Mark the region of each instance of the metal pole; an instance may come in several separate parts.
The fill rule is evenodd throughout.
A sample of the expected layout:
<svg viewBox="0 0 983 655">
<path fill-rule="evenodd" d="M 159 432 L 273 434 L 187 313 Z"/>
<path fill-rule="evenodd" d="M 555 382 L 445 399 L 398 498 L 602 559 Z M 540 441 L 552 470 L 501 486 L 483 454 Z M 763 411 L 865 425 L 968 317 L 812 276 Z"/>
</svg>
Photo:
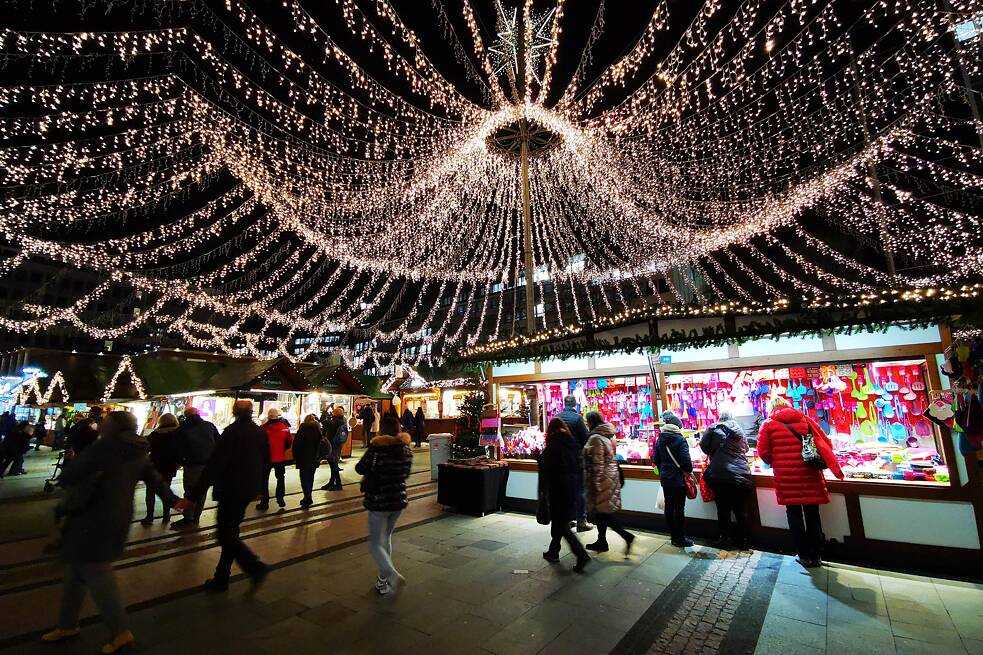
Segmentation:
<svg viewBox="0 0 983 655">
<path fill-rule="evenodd" d="M 535 304 L 534 267 L 529 180 L 528 165 L 529 156 L 528 141 L 528 133 L 525 119 L 520 119 L 521 135 L 521 169 L 523 204 L 524 250 L 524 263 L 526 283 L 526 330 L 529 335 L 535 334 L 536 329 Z"/>
<path fill-rule="evenodd" d="M 893 279 L 896 275 L 896 270 L 893 251 L 889 239 L 879 177 L 874 163 L 868 160 L 867 167 L 868 176 L 871 180 L 873 195 L 876 206 L 879 233 L 884 251 L 888 274 Z M 852 43 L 850 49 L 851 58 L 850 62 L 851 72 L 853 79 L 853 89 L 861 116 L 861 122 L 863 131 L 865 146 L 870 147 L 871 137 L 867 121 L 867 117 L 860 87 L 859 74 L 856 64 Z"/>
<path fill-rule="evenodd" d="M 983 114 L 976 99 L 971 80 L 969 76 L 963 61 L 964 52 L 962 44 L 956 35 L 952 19 L 953 11 L 949 0 L 941 0 L 946 12 L 948 21 L 952 30 L 952 37 L 955 45 L 956 61 L 958 67 L 962 78 L 966 100 L 970 107 L 975 121 L 975 129 L 981 150 L 983 150 Z"/>
</svg>

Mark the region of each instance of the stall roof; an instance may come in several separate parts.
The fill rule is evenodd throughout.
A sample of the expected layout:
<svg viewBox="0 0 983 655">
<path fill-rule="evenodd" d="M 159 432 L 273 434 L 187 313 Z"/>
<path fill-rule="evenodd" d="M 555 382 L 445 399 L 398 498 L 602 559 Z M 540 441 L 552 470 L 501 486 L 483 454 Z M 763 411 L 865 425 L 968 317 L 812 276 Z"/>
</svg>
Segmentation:
<svg viewBox="0 0 983 655">
<path fill-rule="evenodd" d="M 122 357 L 111 355 L 102 355 L 33 348 L 27 348 L 5 355 L 0 366 L 3 375 L 19 376 L 25 367 L 34 367 L 42 369 L 48 376 L 39 380 L 39 386 L 42 392 L 46 392 L 55 374 L 61 372 L 63 377 L 69 403 L 82 402 L 100 402 L 107 385 L 120 363 Z M 113 393 L 114 398 L 124 399 L 137 397 L 137 393 L 127 376 L 121 376 Z M 54 391 L 50 401 L 56 403 L 66 402 L 61 391 Z"/>
<path fill-rule="evenodd" d="M 366 389 L 353 370 L 344 364 L 334 365 L 310 365 L 302 364 L 297 366 L 314 389 L 330 392 L 337 392 L 349 395 L 366 395 Z"/>
<path fill-rule="evenodd" d="M 311 384 L 298 367 L 285 358 L 271 360 L 259 360 L 231 359 L 225 362 L 221 369 L 203 383 L 203 389 L 228 390 L 245 390 L 257 388 L 273 391 L 311 391 Z"/>
</svg>

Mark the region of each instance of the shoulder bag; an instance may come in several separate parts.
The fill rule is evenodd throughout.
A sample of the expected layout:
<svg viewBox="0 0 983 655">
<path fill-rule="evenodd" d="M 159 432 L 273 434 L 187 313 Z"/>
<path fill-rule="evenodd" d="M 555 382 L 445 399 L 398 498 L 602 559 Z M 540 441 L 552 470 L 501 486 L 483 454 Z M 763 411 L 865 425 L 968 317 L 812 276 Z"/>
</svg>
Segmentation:
<svg viewBox="0 0 983 655">
<path fill-rule="evenodd" d="M 689 499 L 695 499 L 697 496 L 697 485 L 694 474 L 690 472 L 688 473 L 682 470 L 678 462 L 672 452 L 668 444 L 666 444 L 666 452 L 680 471 L 684 480 L 686 491 L 686 497 Z"/>
<path fill-rule="evenodd" d="M 800 440 L 801 444 L 801 456 L 805 464 L 810 467 L 821 471 L 827 469 L 828 465 L 816 445 L 811 426 L 807 423 L 808 430 L 805 435 L 800 435 L 788 424 L 784 424 L 794 436 Z"/>
</svg>

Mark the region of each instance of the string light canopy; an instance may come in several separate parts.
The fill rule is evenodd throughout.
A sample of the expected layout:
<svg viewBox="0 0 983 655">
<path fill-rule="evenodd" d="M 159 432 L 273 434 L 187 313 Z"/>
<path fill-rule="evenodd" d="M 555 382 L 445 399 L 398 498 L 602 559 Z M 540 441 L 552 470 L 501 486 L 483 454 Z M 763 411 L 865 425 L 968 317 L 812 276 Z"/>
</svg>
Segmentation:
<svg viewBox="0 0 983 655">
<path fill-rule="evenodd" d="M 135 8 L 97 1 L 58 31 L 27 2 L 0 33 L 0 229 L 18 254 L 0 263 L 0 275 L 12 275 L 29 259 L 97 272 L 104 281 L 77 298 L 30 297 L 0 319 L 2 329 L 32 333 L 64 323 L 101 340 L 141 331 L 173 333 L 195 347 L 254 355 L 305 358 L 334 335 L 351 364 L 432 363 L 454 352 L 511 342 L 520 316 L 543 335 L 649 311 L 687 317 L 739 306 L 786 311 L 790 304 L 838 304 L 867 293 L 906 297 L 978 282 L 983 265 L 980 223 L 983 187 L 983 123 L 973 82 L 983 75 L 981 38 L 957 39 L 957 26 L 980 12 L 976 0 L 754 0 L 638 3 L 642 24 L 617 28 L 608 3 L 352 0 L 318 3 L 295 0 L 147 0 Z M 97 306 L 120 287 L 128 291 L 133 313 L 110 322 Z"/>
</svg>

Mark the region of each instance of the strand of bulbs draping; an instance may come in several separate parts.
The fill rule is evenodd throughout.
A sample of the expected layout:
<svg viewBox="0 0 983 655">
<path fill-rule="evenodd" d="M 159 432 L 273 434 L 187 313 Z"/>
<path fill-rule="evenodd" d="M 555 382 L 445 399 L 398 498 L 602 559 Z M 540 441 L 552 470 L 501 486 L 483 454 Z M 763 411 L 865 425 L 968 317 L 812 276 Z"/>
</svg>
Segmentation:
<svg viewBox="0 0 983 655">
<path fill-rule="evenodd" d="M 657 3 L 641 40 L 588 85 L 580 68 L 554 108 L 543 106 L 556 77 L 565 3 L 558 1 L 545 56 L 526 67 L 526 95 L 515 106 L 512 85 L 491 70 L 487 38 L 469 1 L 461 9 L 493 106 L 481 107 L 461 94 L 433 62 L 431 50 L 385 0 L 368 9 L 351 0 L 339 0 L 333 11 L 368 52 L 347 51 L 330 29 L 294 0 L 279 8 L 296 29 L 283 33 L 263 22 L 245 0 L 228 0 L 223 7 L 195 2 L 188 26 L 109 33 L 0 32 L 3 65 L 70 67 L 71 62 L 97 58 L 117 79 L 0 86 L 0 161 L 15 192 L 0 200 L 0 226 L 23 251 L 3 266 L 9 273 L 28 256 L 99 271 L 142 295 L 142 314 L 112 328 L 89 325 L 91 298 L 65 307 L 24 305 L 27 316 L 0 319 L 7 330 L 40 330 L 65 321 L 92 335 L 118 336 L 156 323 L 203 347 L 256 354 L 310 355 L 317 343 L 296 354 L 292 337 L 344 332 L 372 335 L 346 355 L 364 361 L 419 360 L 514 333 L 515 320 L 504 308 L 523 272 L 518 165 L 488 148 L 487 139 L 521 115 L 560 136 L 560 146 L 531 161 L 537 301 L 552 303 L 546 327 L 604 323 L 642 306 L 674 315 L 701 315 L 734 302 L 765 311 L 791 300 L 819 303 L 890 290 L 956 287 L 978 275 L 981 254 L 977 214 L 952 208 L 935 190 L 958 188 L 971 208 L 982 185 L 979 150 L 951 133 L 983 128 L 948 110 L 965 95 L 957 65 L 972 77 L 982 73 L 979 40 L 953 50 L 951 17 L 966 15 L 974 3 L 954 0 L 952 16 L 928 0 L 869 4 L 844 21 L 847 0 L 743 1 L 731 9 L 717 0 L 700 4 L 676 45 L 663 54 L 662 39 L 675 19 L 666 1 Z M 873 250 L 887 248 L 918 273 L 889 276 L 877 266 L 848 257 L 798 224 L 806 212 L 819 212 L 867 239 Z M 121 228 L 134 216 L 155 217 L 223 177 L 235 180 L 198 207 L 136 231 Z M 426 304 L 393 318 L 390 297 L 409 284 Z M 68 247 L 58 240 L 64 227 L 108 234 L 98 242 Z M 872 196 L 871 166 L 881 174 L 879 203 Z M 143 61 L 167 62 L 163 73 L 147 75 Z"/>
</svg>

